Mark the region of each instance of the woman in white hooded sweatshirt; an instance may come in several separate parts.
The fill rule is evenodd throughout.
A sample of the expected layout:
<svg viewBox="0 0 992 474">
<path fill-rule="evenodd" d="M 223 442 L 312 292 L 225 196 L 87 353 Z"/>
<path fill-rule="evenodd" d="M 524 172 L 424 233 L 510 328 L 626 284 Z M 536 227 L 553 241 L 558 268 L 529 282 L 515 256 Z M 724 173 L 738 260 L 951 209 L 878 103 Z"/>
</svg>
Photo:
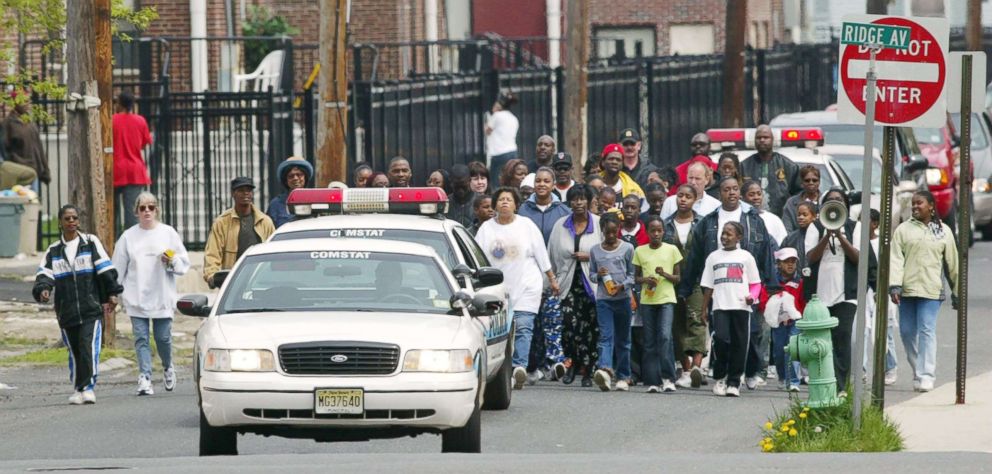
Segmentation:
<svg viewBox="0 0 992 474">
<path fill-rule="evenodd" d="M 118 271 L 118 281 L 124 286 L 123 306 L 132 323 L 136 354 L 139 366 L 139 375 L 137 395 L 152 395 L 152 365 L 149 341 L 150 328 L 154 330 L 154 337 L 164 372 L 164 386 L 167 391 L 174 390 L 176 377 L 171 358 L 171 325 L 177 298 L 175 276 L 185 274 L 190 267 L 189 257 L 179 234 L 170 226 L 159 221 L 159 209 L 157 197 L 147 192 L 142 192 L 137 198 L 134 211 L 138 218 L 138 223 L 125 231 L 117 242 L 112 260 Z"/>
</svg>

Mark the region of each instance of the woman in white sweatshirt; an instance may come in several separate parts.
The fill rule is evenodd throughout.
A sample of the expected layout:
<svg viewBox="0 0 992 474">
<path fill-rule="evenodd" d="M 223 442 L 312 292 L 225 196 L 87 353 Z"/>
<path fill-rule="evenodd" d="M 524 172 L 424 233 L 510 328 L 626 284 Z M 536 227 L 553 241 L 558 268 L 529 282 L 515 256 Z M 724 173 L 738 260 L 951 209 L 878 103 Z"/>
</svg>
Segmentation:
<svg viewBox="0 0 992 474">
<path fill-rule="evenodd" d="M 138 218 L 138 223 L 125 231 L 116 244 L 112 260 L 118 271 L 118 281 L 124 286 L 123 301 L 124 310 L 131 317 L 136 352 L 139 366 L 139 375 L 137 395 L 150 395 L 154 393 L 151 381 L 152 363 L 149 342 L 150 325 L 154 330 L 154 336 L 164 372 L 164 386 L 167 391 L 174 390 L 176 377 L 171 358 L 171 325 L 177 298 L 175 277 L 186 273 L 190 266 L 188 255 L 180 237 L 174 228 L 159 221 L 159 209 L 157 197 L 147 192 L 142 192 L 137 198 L 134 211 Z"/>
</svg>

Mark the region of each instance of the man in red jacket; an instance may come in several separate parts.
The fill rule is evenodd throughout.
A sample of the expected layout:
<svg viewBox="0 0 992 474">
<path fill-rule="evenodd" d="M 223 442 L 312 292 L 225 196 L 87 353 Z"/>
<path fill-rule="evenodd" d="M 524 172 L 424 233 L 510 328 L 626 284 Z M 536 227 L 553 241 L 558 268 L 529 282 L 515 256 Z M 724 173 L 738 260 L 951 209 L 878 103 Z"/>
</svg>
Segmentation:
<svg viewBox="0 0 992 474">
<path fill-rule="evenodd" d="M 118 96 L 115 113 L 112 119 L 113 131 L 115 210 L 121 216 L 126 230 L 137 223 L 137 216 L 134 208 L 137 197 L 151 182 L 141 150 L 152 143 L 147 123 L 143 116 L 133 113 L 135 98 L 130 92 L 124 91 Z"/>
</svg>

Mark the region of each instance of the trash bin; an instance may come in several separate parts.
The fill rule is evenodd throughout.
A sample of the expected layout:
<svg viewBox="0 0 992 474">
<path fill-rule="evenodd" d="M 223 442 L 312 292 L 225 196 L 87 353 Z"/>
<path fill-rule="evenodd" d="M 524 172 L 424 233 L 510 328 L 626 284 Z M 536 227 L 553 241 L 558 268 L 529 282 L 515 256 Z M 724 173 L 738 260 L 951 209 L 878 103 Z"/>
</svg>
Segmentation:
<svg viewBox="0 0 992 474">
<path fill-rule="evenodd" d="M 38 225 L 40 217 L 41 206 L 39 202 L 29 202 L 24 205 L 25 212 L 21 214 L 20 241 L 19 251 L 27 255 L 32 255 L 37 254 L 38 236 Z"/>
<path fill-rule="evenodd" d="M 0 257 L 12 257 L 18 254 L 20 248 L 21 228 L 21 221 L 28 199 L 20 197 L 0 197 Z"/>
</svg>

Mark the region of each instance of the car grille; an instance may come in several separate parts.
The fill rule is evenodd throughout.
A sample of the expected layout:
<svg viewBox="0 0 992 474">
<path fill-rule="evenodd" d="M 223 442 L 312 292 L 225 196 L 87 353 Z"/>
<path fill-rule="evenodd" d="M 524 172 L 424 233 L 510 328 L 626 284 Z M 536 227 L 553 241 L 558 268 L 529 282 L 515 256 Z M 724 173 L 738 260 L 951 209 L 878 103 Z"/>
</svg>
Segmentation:
<svg viewBox="0 0 992 474">
<path fill-rule="evenodd" d="M 272 419 L 350 419 L 377 420 L 407 420 L 428 418 L 435 415 L 435 410 L 431 409 L 372 410 L 367 410 L 361 414 L 315 414 L 313 410 L 305 409 L 275 409 L 247 408 L 243 410 L 243 415 L 255 418 Z"/>
<path fill-rule="evenodd" d="M 364 342 L 346 342 L 332 341 L 330 342 L 314 342 L 283 345 L 279 347 L 279 356 L 282 369 L 285 373 L 295 375 L 388 375 L 396 370 L 399 360 L 399 347 L 391 344 Z"/>
</svg>

